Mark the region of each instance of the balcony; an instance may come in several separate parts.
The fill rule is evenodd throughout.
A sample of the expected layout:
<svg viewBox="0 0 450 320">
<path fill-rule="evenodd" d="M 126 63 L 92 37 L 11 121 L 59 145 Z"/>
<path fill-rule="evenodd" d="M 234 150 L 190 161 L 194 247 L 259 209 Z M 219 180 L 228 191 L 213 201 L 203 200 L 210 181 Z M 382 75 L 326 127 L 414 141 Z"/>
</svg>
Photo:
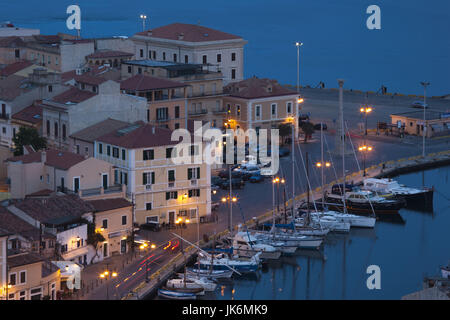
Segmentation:
<svg viewBox="0 0 450 320">
<path fill-rule="evenodd" d="M 194 116 L 197 115 L 203 115 L 208 113 L 208 110 L 203 108 L 202 109 L 188 110 L 188 115 Z"/>
<path fill-rule="evenodd" d="M 226 114 L 227 112 L 228 111 L 224 108 L 216 108 L 212 110 L 212 113 L 215 114 Z"/>
<path fill-rule="evenodd" d="M 217 90 L 215 91 L 208 91 L 195 93 L 190 93 L 188 94 L 188 98 L 208 97 L 215 96 L 224 95 L 223 91 L 219 91 Z"/>
<path fill-rule="evenodd" d="M 89 199 L 91 200 L 96 199 L 100 199 L 118 197 L 125 197 L 126 189 L 126 185 L 115 184 L 117 185 L 109 186 L 106 190 L 102 187 L 86 189 L 82 189 L 78 190 L 78 196 L 83 199 Z M 68 194 L 76 194 L 74 191 L 67 188 L 58 187 L 56 191 L 62 192 Z"/>
<path fill-rule="evenodd" d="M 7 120 L 11 119 L 10 118 L 10 114 L 4 113 L 0 113 L 0 119 Z"/>
</svg>

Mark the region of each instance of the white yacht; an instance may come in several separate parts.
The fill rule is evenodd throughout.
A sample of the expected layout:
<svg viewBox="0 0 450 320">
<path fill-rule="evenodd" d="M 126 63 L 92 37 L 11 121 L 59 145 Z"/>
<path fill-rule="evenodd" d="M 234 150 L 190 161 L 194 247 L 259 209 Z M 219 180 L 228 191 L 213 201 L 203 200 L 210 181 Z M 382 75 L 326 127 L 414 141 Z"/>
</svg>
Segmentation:
<svg viewBox="0 0 450 320">
<path fill-rule="evenodd" d="M 233 251 L 240 256 L 247 257 L 253 257 L 256 253 L 261 252 L 260 258 L 264 260 L 271 259 L 277 259 L 281 256 L 281 252 L 279 248 L 277 248 L 271 244 L 261 242 L 249 233 L 244 231 L 239 231 L 233 238 Z"/>
</svg>

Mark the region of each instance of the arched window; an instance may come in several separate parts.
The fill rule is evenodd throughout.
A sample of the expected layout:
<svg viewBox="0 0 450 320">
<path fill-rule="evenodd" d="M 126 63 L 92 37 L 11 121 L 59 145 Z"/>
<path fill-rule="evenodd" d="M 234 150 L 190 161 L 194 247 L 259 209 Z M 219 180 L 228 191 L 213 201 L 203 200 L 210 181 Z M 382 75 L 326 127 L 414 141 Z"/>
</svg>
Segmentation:
<svg viewBox="0 0 450 320">
<path fill-rule="evenodd" d="M 48 119 L 46 122 L 46 128 L 47 136 L 50 136 L 50 122 Z"/>
<path fill-rule="evenodd" d="M 58 129 L 58 124 L 56 121 L 54 124 L 54 136 L 57 137 L 58 137 L 58 132 L 59 134 Z"/>
<path fill-rule="evenodd" d="M 62 135 L 63 139 L 66 139 L 66 126 L 64 123 L 62 126 Z"/>
</svg>

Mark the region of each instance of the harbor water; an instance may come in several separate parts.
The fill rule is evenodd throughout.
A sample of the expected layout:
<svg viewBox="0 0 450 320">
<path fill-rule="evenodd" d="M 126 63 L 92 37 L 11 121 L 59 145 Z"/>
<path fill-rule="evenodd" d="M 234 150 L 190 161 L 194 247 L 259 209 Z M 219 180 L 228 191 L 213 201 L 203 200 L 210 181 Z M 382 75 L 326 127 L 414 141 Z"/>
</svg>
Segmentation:
<svg viewBox="0 0 450 320">
<path fill-rule="evenodd" d="M 402 209 L 397 218 L 386 221 L 378 221 L 374 229 L 352 229 L 349 234 L 329 234 L 321 251 L 301 251 L 290 257 L 283 257 L 279 260 L 265 264 L 255 276 L 235 278 L 230 281 L 220 283 L 215 292 L 207 294 L 203 299 L 235 299 L 281 299 L 285 300 L 298 299 L 401 299 L 402 296 L 421 289 L 423 276 L 438 276 L 439 266 L 446 264 L 450 259 L 450 179 L 450 166 L 403 175 L 396 178 L 399 182 L 409 186 L 421 186 L 424 180 L 426 186 L 435 186 L 433 213 Z M 366 272 L 369 265 L 378 265 L 381 271 L 381 289 L 369 290 L 366 283 L 369 276 Z"/>
</svg>

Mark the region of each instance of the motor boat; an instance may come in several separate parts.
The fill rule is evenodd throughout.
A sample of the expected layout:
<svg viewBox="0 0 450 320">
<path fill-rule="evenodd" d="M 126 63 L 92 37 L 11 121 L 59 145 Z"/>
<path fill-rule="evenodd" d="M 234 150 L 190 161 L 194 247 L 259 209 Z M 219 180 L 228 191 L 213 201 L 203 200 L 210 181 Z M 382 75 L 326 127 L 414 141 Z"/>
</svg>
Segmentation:
<svg viewBox="0 0 450 320">
<path fill-rule="evenodd" d="M 206 291 L 213 291 L 217 288 L 217 283 L 213 281 L 208 279 L 209 278 L 194 275 L 190 275 L 182 273 L 177 273 L 177 277 L 180 279 L 184 279 L 186 276 L 186 279 L 195 283 L 201 286 Z"/>
<path fill-rule="evenodd" d="M 350 223 L 351 228 L 352 227 L 367 228 L 374 228 L 376 222 L 376 218 L 375 217 L 371 217 L 351 214 L 347 213 L 343 213 L 334 211 L 325 211 L 320 215 L 325 216 L 330 216 L 335 218 L 338 220 Z"/>
<path fill-rule="evenodd" d="M 243 231 L 239 231 L 233 238 L 232 246 L 235 253 L 242 257 L 253 257 L 256 253 L 261 252 L 260 258 L 263 260 L 273 259 L 277 259 L 280 257 L 281 253 L 280 249 L 270 244 L 261 242 L 257 240 L 254 236 L 250 235 L 250 233 Z"/>
<path fill-rule="evenodd" d="M 191 289 L 195 292 L 195 289 L 199 289 L 199 291 L 194 293 L 198 295 L 204 295 L 205 290 L 203 286 L 192 280 L 187 278 L 186 279 L 182 278 L 184 279 L 173 279 L 167 280 L 166 284 L 166 288 L 170 290 Z"/>
<path fill-rule="evenodd" d="M 307 249 L 315 249 L 320 247 L 324 239 L 320 237 L 307 236 L 301 235 L 294 232 L 283 231 L 285 232 L 272 230 L 270 231 L 255 231 L 253 234 L 257 239 L 273 241 L 275 243 L 280 241 L 285 243 L 285 246 L 290 246 L 298 248 Z"/>
<path fill-rule="evenodd" d="M 205 269 L 200 268 L 198 264 L 196 264 L 194 268 L 186 268 L 186 272 L 188 276 L 197 277 L 204 277 L 208 279 L 226 279 L 231 278 L 232 274 L 233 275 L 234 271 L 230 269 L 222 270 L 212 270 L 211 268 Z"/>
<path fill-rule="evenodd" d="M 322 215 L 322 212 L 316 212 L 314 211 L 309 213 L 310 217 L 309 222 L 308 221 L 306 212 L 302 217 L 294 219 L 296 228 L 299 228 L 310 225 L 319 225 L 329 229 L 333 232 L 337 232 L 344 233 L 349 232 L 351 227 L 350 223 L 329 215 Z"/>
<path fill-rule="evenodd" d="M 164 288 L 160 288 L 162 289 L 158 289 L 158 296 L 161 297 L 168 299 L 177 300 L 193 300 L 197 299 L 197 297 L 196 293 L 190 292 L 183 292 L 172 290 L 171 290 Z"/>
<path fill-rule="evenodd" d="M 234 256 L 231 258 L 227 255 L 223 253 L 217 254 L 212 255 L 204 252 L 199 252 L 199 256 L 198 263 L 200 269 L 205 269 L 212 268 L 212 270 L 227 270 L 231 268 L 231 270 L 235 270 L 240 273 L 249 273 L 256 272 L 260 265 L 260 256 L 263 252 L 259 252 L 250 258 L 245 258 Z"/>
</svg>

